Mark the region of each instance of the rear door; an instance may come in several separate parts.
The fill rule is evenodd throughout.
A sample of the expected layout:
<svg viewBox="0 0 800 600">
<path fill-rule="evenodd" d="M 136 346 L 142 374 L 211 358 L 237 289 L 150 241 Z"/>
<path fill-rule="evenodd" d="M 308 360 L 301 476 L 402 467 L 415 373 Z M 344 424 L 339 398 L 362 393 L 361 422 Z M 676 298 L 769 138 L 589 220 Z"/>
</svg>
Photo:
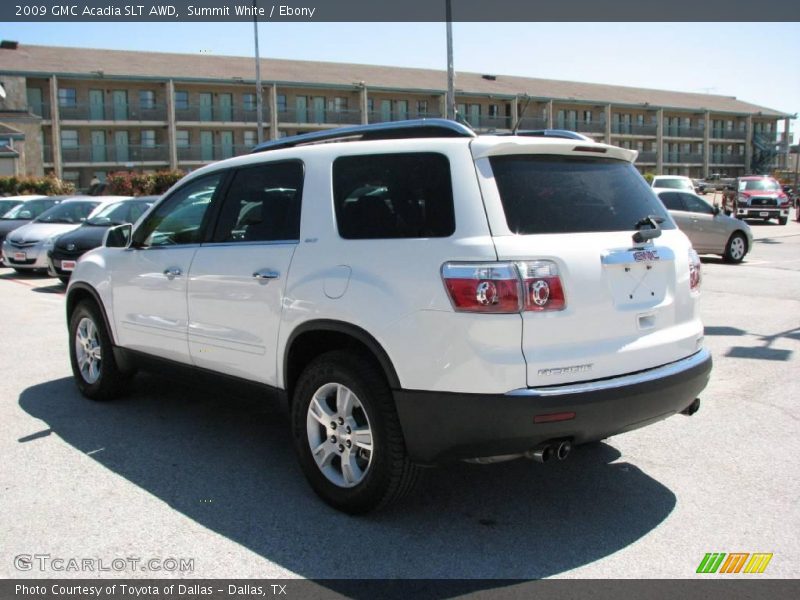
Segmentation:
<svg viewBox="0 0 800 600">
<path fill-rule="evenodd" d="M 304 166 L 298 161 L 282 161 L 238 169 L 233 174 L 222 206 L 218 224 L 212 240 L 199 248 L 192 263 L 188 286 L 188 340 L 192 361 L 197 366 L 276 386 L 278 382 L 276 348 L 285 287 L 290 264 L 298 243 Z"/>
<path fill-rule="evenodd" d="M 689 289 L 688 243 L 657 198 L 620 149 L 582 151 L 576 143 L 563 141 L 504 149 L 494 157 L 489 146 L 476 161 L 498 256 L 500 261 L 515 261 L 520 269 L 549 276 L 556 273 L 565 295 L 565 306 L 557 311 L 547 309 L 547 294 L 552 292 L 555 280 L 544 278 L 550 289 L 527 284 L 525 290 L 531 308 L 522 312 L 522 346 L 527 365 L 528 386 L 542 386 L 598 379 L 648 369 L 686 357 L 696 351 L 703 329 L 697 317 L 694 298 Z M 662 235 L 647 243 L 634 242 L 636 230 L 651 228 L 641 223 L 650 216 L 661 220 Z M 606 153 L 619 158 L 595 158 Z"/>
</svg>

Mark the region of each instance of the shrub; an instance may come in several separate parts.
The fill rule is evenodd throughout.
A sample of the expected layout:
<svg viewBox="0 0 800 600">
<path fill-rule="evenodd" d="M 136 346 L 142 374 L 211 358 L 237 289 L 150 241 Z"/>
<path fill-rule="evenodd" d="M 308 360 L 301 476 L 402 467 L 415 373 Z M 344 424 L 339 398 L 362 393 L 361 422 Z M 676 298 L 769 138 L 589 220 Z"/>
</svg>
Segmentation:
<svg viewBox="0 0 800 600">
<path fill-rule="evenodd" d="M 0 177 L 0 194 L 7 195 L 21 195 L 28 194 L 51 195 L 69 195 L 75 193 L 75 186 L 71 183 L 62 181 L 51 174 L 43 177 L 27 176 L 22 177 L 10 176 Z"/>
<path fill-rule="evenodd" d="M 136 196 L 143 195 L 159 195 L 165 192 L 185 174 L 181 170 L 171 171 L 166 170 L 153 173 L 142 173 L 122 171 L 110 173 L 106 179 L 106 194 Z"/>
<path fill-rule="evenodd" d="M 652 184 L 653 178 L 654 180 L 655 174 L 652 172 L 648 171 L 643 174 L 644 179 L 646 180 L 648 184 Z"/>
</svg>

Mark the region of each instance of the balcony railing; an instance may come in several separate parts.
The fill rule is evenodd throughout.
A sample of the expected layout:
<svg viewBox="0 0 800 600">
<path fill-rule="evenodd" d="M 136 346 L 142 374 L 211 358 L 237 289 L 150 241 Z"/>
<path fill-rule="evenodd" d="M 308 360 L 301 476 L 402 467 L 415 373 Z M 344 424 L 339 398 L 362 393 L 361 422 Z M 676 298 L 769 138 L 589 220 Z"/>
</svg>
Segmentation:
<svg viewBox="0 0 800 600">
<path fill-rule="evenodd" d="M 606 127 L 605 122 L 601 121 L 593 122 L 578 121 L 576 125 L 576 131 L 586 133 L 605 133 L 605 129 Z"/>
<path fill-rule="evenodd" d="M 691 127 L 668 125 L 665 124 L 663 134 L 666 137 L 695 138 L 703 138 L 705 131 L 703 127 Z"/>
<path fill-rule="evenodd" d="M 485 130 L 505 130 L 510 129 L 512 125 L 510 117 L 497 116 L 481 115 L 477 117 L 470 115 L 466 115 L 465 118 L 466 122 L 474 128 Z"/>
<path fill-rule="evenodd" d="M 520 123 L 519 130 L 536 130 L 543 129 L 547 128 L 547 119 L 539 117 L 523 117 Z"/>
<path fill-rule="evenodd" d="M 709 165 L 745 165 L 745 156 L 740 154 L 711 154 L 709 158 Z"/>
<path fill-rule="evenodd" d="M 50 108 L 49 103 L 41 102 L 42 103 L 30 104 L 27 109 L 33 114 L 41 117 L 44 119 L 51 119 Z"/>
<path fill-rule="evenodd" d="M 368 112 L 368 118 L 370 123 L 374 123 L 396 121 L 411 119 L 434 118 L 439 118 L 443 115 L 437 112 L 396 111 L 373 111 Z"/>
<path fill-rule="evenodd" d="M 165 121 L 167 117 L 166 106 L 158 104 L 149 106 L 143 106 L 132 104 L 121 104 L 117 105 L 107 104 L 77 104 L 73 106 L 59 106 L 59 120 L 66 121 L 74 120 L 82 121 Z"/>
<path fill-rule="evenodd" d="M 291 109 L 279 110 L 278 115 L 278 121 L 280 124 L 291 123 L 315 125 L 327 124 L 344 125 L 353 125 L 361 123 L 361 112 L 358 110 L 318 110 L 311 108 L 304 110 Z"/>
<path fill-rule="evenodd" d="M 677 152 L 666 152 L 664 155 L 664 162 L 668 164 L 703 164 L 703 154 L 699 153 Z"/>
<path fill-rule="evenodd" d="M 655 164 L 657 161 L 657 153 L 654 151 L 640 151 L 637 158 L 636 163 L 651 163 Z"/>
<path fill-rule="evenodd" d="M 657 126 L 654 124 L 639 124 L 617 123 L 612 123 L 611 128 L 611 133 L 618 135 L 630 135 L 651 136 L 655 136 L 657 132 Z"/>
<path fill-rule="evenodd" d="M 183 107 L 176 105 L 175 112 L 175 119 L 179 122 L 240 122 L 257 123 L 257 111 L 255 107 L 243 106 L 223 106 L 191 105 Z M 269 108 L 264 106 L 262 115 L 264 122 L 268 123 L 270 118 L 270 113 Z"/>
<path fill-rule="evenodd" d="M 164 145 L 149 146 L 135 145 L 99 145 L 93 146 L 66 147 L 61 149 L 62 162 L 66 164 L 73 163 L 116 163 L 122 165 L 129 163 L 139 163 L 154 162 L 165 163 L 169 161 L 168 147 Z M 47 144 L 43 149 L 43 162 L 48 163 L 53 163 L 53 147 Z"/>
<path fill-rule="evenodd" d="M 747 135 L 746 130 L 729 130 L 716 128 L 712 128 L 710 135 L 711 139 L 731 139 L 742 140 L 746 139 Z"/>
<path fill-rule="evenodd" d="M 178 162 L 189 161 L 211 162 L 249 153 L 253 146 L 234 144 L 229 145 L 225 144 L 218 144 L 216 145 L 193 145 L 178 147 L 177 152 Z"/>
</svg>

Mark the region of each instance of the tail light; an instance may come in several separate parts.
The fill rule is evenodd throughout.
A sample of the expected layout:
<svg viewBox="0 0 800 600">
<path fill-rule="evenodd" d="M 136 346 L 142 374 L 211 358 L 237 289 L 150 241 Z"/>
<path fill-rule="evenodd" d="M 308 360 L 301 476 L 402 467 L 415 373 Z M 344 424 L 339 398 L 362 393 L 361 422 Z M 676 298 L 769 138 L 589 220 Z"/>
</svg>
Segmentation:
<svg viewBox="0 0 800 600">
<path fill-rule="evenodd" d="M 701 264 L 700 259 L 697 253 L 694 249 L 689 249 L 689 275 L 690 291 L 699 291 L 701 280 Z"/>
<path fill-rule="evenodd" d="M 540 260 L 527 262 L 481 263 L 445 263 L 442 268 L 442 278 L 454 309 L 459 312 L 498 313 L 517 313 L 523 311 L 553 311 L 565 309 L 566 304 L 563 288 L 558 272 L 557 265 L 551 261 Z"/>
</svg>

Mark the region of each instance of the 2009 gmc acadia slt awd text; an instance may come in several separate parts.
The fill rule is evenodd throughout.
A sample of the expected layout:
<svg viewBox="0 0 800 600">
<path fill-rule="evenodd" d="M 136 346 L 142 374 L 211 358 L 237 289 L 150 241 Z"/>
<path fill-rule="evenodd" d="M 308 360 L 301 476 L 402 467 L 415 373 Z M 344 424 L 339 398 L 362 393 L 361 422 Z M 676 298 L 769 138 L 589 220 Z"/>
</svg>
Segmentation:
<svg viewBox="0 0 800 600">
<path fill-rule="evenodd" d="M 424 120 L 352 128 L 268 142 L 249 154 L 196 170 L 177 184 L 135 225 L 111 229 L 103 247 L 84 255 L 71 278 L 67 303 L 71 360 L 77 386 L 89 399 L 104 400 L 117 395 L 143 358 L 225 374 L 278 389 L 290 405 L 293 438 L 300 464 L 313 489 L 330 505 L 355 514 L 387 504 L 410 490 L 420 467 L 460 459 L 488 462 L 526 455 L 541 460 L 566 457 L 572 446 L 634 429 L 681 412 L 695 412 L 712 367 L 698 314 L 700 263 L 689 243 L 632 164 L 637 154 L 562 131 L 480 136 L 452 121 Z"/>
</svg>

